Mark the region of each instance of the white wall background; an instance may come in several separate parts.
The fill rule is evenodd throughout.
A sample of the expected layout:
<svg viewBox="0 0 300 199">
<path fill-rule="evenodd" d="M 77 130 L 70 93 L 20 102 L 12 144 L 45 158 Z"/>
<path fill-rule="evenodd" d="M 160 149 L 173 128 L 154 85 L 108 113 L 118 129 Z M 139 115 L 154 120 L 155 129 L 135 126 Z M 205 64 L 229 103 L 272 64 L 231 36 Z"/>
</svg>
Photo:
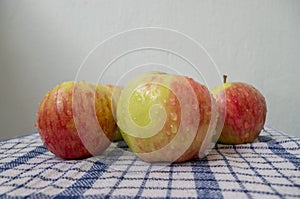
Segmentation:
<svg viewBox="0 0 300 199">
<path fill-rule="evenodd" d="M 300 136 L 300 123 L 299 119 L 300 107 L 300 0 L 268 0 L 190 1 L 162 0 L 144 1 L 94 1 L 12 0 L 0 0 L 0 139 L 31 133 L 34 129 L 35 115 L 39 102 L 47 91 L 63 81 L 74 80 L 79 66 L 90 50 L 103 40 L 116 33 L 133 28 L 149 26 L 157 26 L 170 28 L 186 33 L 202 44 L 209 52 L 219 67 L 221 73 L 229 74 L 230 81 L 243 81 L 254 85 L 265 95 L 268 105 L 267 125 L 274 127 L 292 135 Z M 186 75 L 190 69 L 186 66 Z M 114 74 L 109 74 L 114 78 Z"/>
</svg>

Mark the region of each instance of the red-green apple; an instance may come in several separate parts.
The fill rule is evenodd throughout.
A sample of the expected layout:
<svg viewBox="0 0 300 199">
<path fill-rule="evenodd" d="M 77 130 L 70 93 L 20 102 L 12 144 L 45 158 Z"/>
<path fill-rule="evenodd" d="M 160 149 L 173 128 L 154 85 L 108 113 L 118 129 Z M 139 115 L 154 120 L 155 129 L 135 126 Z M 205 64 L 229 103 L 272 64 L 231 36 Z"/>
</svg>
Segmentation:
<svg viewBox="0 0 300 199">
<path fill-rule="evenodd" d="M 214 105 L 214 99 L 206 87 L 190 78 L 178 75 L 173 75 L 161 73 L 147 73 L 136 77 L 132 79 L 126 84 L 121 93 L 117 107 L 117 121 L 123 137 L 127 144 L 134 153 L 143 160 L 147 162 L 183 162 L 194 158 L 203 157 L 207 152 L 211 146 L 217 120 L 217 111 Z"/>
<path fill-rule="evenodd" d="M 218 110 L 225 116 L 224 125 L 220 136 L 218 142 L 225 144 L 236 144 L 251 143 L 257 138 L 264 126 L 267 111 L 267 107 L 265 99 L 263 95 L 254 87 L 246 83 L 238 82 L 226 82 L 226 77 L 224 74 L 224 84 L 221 85 L 211 90 L 216 100 L 218 106 Z"/>
<path fill-rule="evenodd" d="M 99 154 L 105 150 L 109 146 L 115 135 L 116 123 L 115 123 L 112 111 L 112 98 L 111 93 L 105 86 L 93 84 L 83 81 L 77 82 L 65 82 L 55 87 L 46 94 L 42 100 L 38 108 L 36 126 L 40 134 L 40 136 L 45 146 L 54 154 L 64 159 L 80 159 Z"/>
</svg>

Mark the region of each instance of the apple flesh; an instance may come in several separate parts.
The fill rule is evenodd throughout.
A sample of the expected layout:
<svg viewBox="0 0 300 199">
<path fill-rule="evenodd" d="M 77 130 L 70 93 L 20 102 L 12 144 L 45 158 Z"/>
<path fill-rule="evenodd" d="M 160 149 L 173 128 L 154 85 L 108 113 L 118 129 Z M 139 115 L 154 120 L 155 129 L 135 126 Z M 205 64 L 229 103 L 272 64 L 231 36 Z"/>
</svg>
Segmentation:
<svg viewBox="0 0 300 199">
<path fill-rule="evenodd" d="M 132 79 L 124 88 L 121 93 L 117 108 L 117 120 L 122 136 L 131 150 L 139 157 L 146 162 L 183 162 L 194 158 L 203 157 L 211 146 L 218 114 L 214 105 L 214 100 L 207 88 L 194 80 L 183 76 L 158 73 L 147 73 Z"/>
<path fill-rule="evenodd" d="M 236 144 L 251 143 L 257 138 L 264 126 L 266 117 L 267 109 L 266 102 L 264 97 L 257 89 L 250 85 L 245 83 L 240 82 L 226 83 L 226 76 L 224 76 L 224 84 L 212 89 L 212 92 L 216 100 L 218 107 L 219 111 L 225 116 L 223 129 L 219 138 L 218 142 L 225 144 Z"/>
<path fill-rule="evenodd" d="M 87 82 L 81 81 L 79 82 L 65 82 L 55 87 L 46 94 L 42 100 L 38 108 L 36 126 L 44 145 L 54 154 L 64 159 L 80 159 L 99 154 L 105 150 L 110 144 L 114 137 L 116 126 L 112 112 L 111 107 L 112 100 L 111 93 L 105 86 L 93 84 Z"/>
</svg>

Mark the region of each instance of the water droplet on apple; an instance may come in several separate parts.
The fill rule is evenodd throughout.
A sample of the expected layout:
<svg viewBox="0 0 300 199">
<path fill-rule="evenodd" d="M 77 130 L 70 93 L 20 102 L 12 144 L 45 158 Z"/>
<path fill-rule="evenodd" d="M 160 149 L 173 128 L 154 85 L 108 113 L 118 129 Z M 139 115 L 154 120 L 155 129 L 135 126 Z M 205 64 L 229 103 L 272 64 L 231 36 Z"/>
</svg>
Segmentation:
<svg viewBox="0 0 300 199">
<path fill-rule="evenodd" d="M 169 100 L 171 105 L 175 105 L 176 104 L 174 96 L 173 98 L 172 96 Z"/>
<path fill-rule="evenodd" d="M 168 135 L 170 135 L 172 134 L 168 131 L 166 131 L 167 136 Z"/>
<path fill-rule="evenodd" d="M 175 112 L 171 112 L 170 114 L 171 120 L 176 121 L 177 119 L 177 114 Z"/>
<path fill-rule="evenodd" d="M 163 103 L 166 104 L 167 102 L 166 98 L 165 100 L 164 98 Z"/>
<path fill-rule="evenodd" d="M 177 131 L 177 125 L 175 123 L 174 125 L 172 124 L 170 125 L 171 131 L 174 135 Z"/>
</svg>

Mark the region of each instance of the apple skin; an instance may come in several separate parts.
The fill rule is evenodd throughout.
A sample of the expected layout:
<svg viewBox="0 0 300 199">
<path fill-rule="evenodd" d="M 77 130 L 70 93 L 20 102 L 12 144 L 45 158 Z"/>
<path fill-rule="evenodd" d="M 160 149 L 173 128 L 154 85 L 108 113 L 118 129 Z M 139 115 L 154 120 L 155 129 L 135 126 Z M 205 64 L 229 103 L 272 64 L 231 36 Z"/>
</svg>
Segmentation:
<svg viewBox="0 0 300 199">
<path fill-rule="evenodd" d="M 113 140 L 114 142 L 123 141 L 124 140 L 122 136 L 121 132 L 119 128 L 117 128 L 114 139 Z"/>
<path fill-rule="evenodd" d="M 111 108 L 111 94 L 105 86 L 90 83 L 83 81 L 78 82 L 65 82 L 55 87 L 46 94 L 40 103 L 37 113 L 36 127 L 44 144 L 48 149 L 50 151 L 57 156 L 64 159 L 80 159 L 90 157 L 101 153 L 109 146 L 115 134 L 116 125 Z"/>
<path fill-rule="evenodd" d="M 238 144 L 251 143 L 257 138 L 264 126 L 266 118 L 267 108 L 266 101 L 264 97 L 257 89 L 250 85 L 245 83 L 239 82 L 229 82 L 212 89 L 212 92 L 217 102 L 218 108 L 221 113 L 220 115 L 224 114 L 225 117 L 224 124 L 221 134 L 219 138 L 218 143 L 227 144 Z"/>
<path fill-rule="evenodd" d="M 116 122 L 116 109 L 117 105 L 122 89 L 122 87 L 121 86 L 117 86 L 109 84 L 107 85 L 106 85 L 110 92 L 111 92 L 112 98 L 113 99 L 112 108 L 115 120 Z M 118 127 L 117 128 L 115 134 L 114 140 L 113 141 L 115 142 L 124 140 L 123 139 L 123 138 L 120 131 Z"/>
<path fill-rule="evenodd" d="M 129 147 L 138 157 L 147 162 L 183 162 L 206 155 L 208 149 L 211 144 L 217 119 L 217 111 L 214 105 L 214 99 L 207 88 L 199 83 L 190 78 L 177 75 L 172 75 L 160 73 L 150 73 L 140 76 L 134 79 L 125 86 L 121 93 L 117 108 L 117 113 L 118 125 L 121 131 L 122 136 Z"/>
<path fill-rule="evenodd" d="M 110 94 L 112 98 L 112 106 L 113 114 L 116 118 L 116 109 L 117 105 L 121 92 L 123 88 L 121 86 L 117 86 L 110 84 L 106 84 L 108 85 L 105 85 L 108 89 L 110 92 Z"/>
</svg>

